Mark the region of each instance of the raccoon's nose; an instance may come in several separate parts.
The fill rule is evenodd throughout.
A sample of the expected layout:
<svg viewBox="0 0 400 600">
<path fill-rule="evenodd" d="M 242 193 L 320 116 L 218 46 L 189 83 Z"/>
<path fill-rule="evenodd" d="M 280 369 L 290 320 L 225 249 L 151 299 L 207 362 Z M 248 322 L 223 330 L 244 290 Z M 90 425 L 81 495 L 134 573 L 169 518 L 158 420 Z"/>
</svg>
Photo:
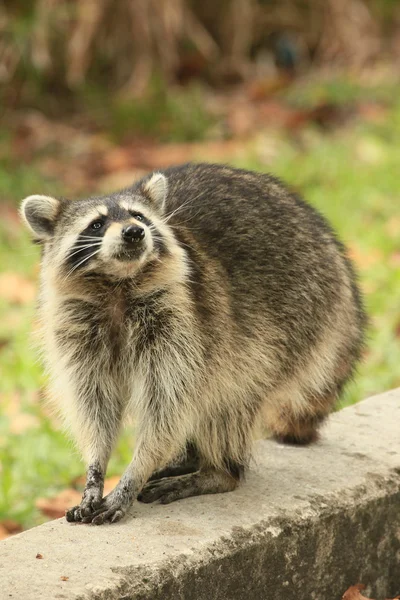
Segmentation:
<svg viewBox="0 0 400 600">
<path fill-rule="evenodd" d="M 143 228 L 139 226 L 135 225 L 130 225 L 123 228 L 122 233 L 123 240 L 129 243 L 141 241 L 145 236 L 145 232 Z"/>
</svg>

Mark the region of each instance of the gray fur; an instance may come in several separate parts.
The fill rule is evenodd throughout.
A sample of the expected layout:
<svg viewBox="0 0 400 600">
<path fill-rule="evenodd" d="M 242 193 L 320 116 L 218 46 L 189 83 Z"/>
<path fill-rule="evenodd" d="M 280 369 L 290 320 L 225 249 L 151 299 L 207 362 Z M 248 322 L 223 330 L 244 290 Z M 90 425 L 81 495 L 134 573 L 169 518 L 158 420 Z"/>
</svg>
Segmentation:
<svg viewBox="0 0 400 600">
<path fill-rule="evenodd" d="M 42 276 L 40 299 L 44 351 L 50 378 L 50 394 L 81 449 L 88 465 L 88 479 L 81 505 L 67 512 L 67 520 L 100 523 L 120 520 L 139 493 L 142 500 L 166 502 L 196 494 L 233 490 L 250 457 L 252 439 L 260 423 L 265 421 L 275 435 L 284 441 L 310 442 L 352 373 L 362 351 L 365 316 L 354 273 L 343 247 L 323 217 L 272 177 L 218 165 L 188 164 L 148 176 L 129 189 L 104 197 L 76 201 L 27 199 L 22 206 L 23 216 L 43 245 Z M 133 412 L 139 429 L 133 459 L 113 492 L 102 500 L 104 474 L 124 418 Z M 132 223 L 145 230 L 144 241 L 122 240 L 123 228 Z M 147 483 L 153 472 L 161 479 Z"/>
</svg>

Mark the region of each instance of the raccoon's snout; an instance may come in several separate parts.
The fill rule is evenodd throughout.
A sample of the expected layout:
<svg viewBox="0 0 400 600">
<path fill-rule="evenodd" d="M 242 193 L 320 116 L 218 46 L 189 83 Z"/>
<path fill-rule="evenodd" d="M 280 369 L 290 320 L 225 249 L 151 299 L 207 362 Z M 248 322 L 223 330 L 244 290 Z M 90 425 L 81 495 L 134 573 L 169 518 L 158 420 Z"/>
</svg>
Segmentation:
<svg viewBox="0 0 400 600">
<path fill-rule="evenodd" d="M 122 236 L 125 242 L 130 243 L 135 243 L 139 242 L 143 240 L 145 236 L 145 232 L 143 228 L 139 226 L 135 225 L 130 225 L 122 228 Z"/>
</svg>

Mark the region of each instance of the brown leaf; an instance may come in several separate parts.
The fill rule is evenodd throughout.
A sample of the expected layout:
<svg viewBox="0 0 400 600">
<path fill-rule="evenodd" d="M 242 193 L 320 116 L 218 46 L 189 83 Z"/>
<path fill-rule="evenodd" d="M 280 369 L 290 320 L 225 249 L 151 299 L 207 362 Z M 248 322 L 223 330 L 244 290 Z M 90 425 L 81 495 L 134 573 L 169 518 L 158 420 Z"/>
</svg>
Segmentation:
<svg viewBox="0 0 400 600">
<path fill-rule="evenodd" d="M 373 600 L 368 598 L 361 594 L 361 590 L 364 590 L 366 586 L 362 584 L 358 584 L 354 586 L 352 586 L 346 591 L 342 597 L 342 600 Z M 400 596 L 396 596 L 395 598 L 391 599 L 385 599 L 388 600 L 400 600 Z"/>
<path fill-rule="evenodd" d="M 257 117 L 255 109 L 252 105 L 247 102 L 240 102 L 242 103 L 237 103 L 232 107 L 227 116 L 227 124 L 231 133 L 234 137 L 242 137 L 246 136 L 253 131 L 257 121 Z"/>
<path fill-rule="evenodd" d="M 358 111 L 361 116 L 366 120 L 376 122 L 380 122 L 384 121 L 387 117 L 388 112 L 388 108 L 382 104 L 374 103 L 362 103 L 358 105 Z"/>
<path fill-rule="evenodd" d="M 33 302 L 36 296 L 36 286 L 31 281 L 16 273 L 9 272 L 0 273 L 0 297 L 13 304 L 27 304 Z"/>
<path fill-rule="evenodd" d="M 0 526 L 0 540 L 1 540 L 5 539 L 11 535 L 7 530 L 1 523 Z"/>
<path fill-rule="evenodd" d="M 36 554 L 36 559 L 43 559 L 43 555 L 39 553 Z"/>
<path fill-rule="evenodd" d="M 4 224 L 8 227 L 10 226 L 16 229 L 22 228 L 22 222 L 18 211 L 16 207 L 11 204 L 6 204 L 0 206 L 0 218 L 3 224 Z"/>
<path fill-rule="evenodd" d="M 289 86 L 293 79 L 289 74 L 283 73 L 278 73 L 274 76 L 272 76 L 250 82 L 247 87 L 247 94 L 250 101 L 259 101 L 274 95 L 279 91 Z"/>
<path fill-rule="evenodd" d="M 10 519 L 6 519 L 0 522 L 0 540 L 5 539 L 10 536 L 21 532 L 22 530 L 22 526 L 18 523 Z"/>
<path fill-rule="evenodd" d="M 299 125 L 303 125 L 307 120 L 307 116 L 304 110 L 296 110 L 288 107 L 274 100 L 272 100 L 261 103 L 259 107 L 259 116 L 258 114 L 259 121 L 268 126 L 296 128 Z"/>
<path fill-rule="evenodd" d="M 104 168 L 106 172 L 111 173 L 118 171 L 125 171 L 132 167 L 132 155 L 130 149 L 125 148 L 121 147 L 117 147 L 108 151 L 105 155 L 103 159 Z"/>
<path fill-rule="evenodd" d="M 0 338 L 0 351 L 8 346 L 11 340 L 6 338 Z"/>
<path fill-rule="evenodd" d="M 36 506 L 43 514 L 52 519 L 60 518 L 65 515 L 65 511 L 75 505 L 79 505 L 81 501 L 82 493 L 76 489 L 68 488 L 63 490 L 58 494 L 50 498 L 39 498 L 36 502 Z M 104 495 L 106 495 L 118 484 L 120 477 L 118 476 L 105 479 L 104 491 Z M 79 485 L 80 487 L 84 487 L 85 481 L 85 477 L 79 477 L 72 482 L 72 485 Z"/>
<path fill-rule="evenodd" d="M 10 533 L 8 534 L 13 534 L 20 533 L 23 529 L 21 525 L 15 521 L 10 519 L 6 519 L 1 522 L 1 525 Z"/>
<path fill-rule="evenodd" d="M 70 578 L 66 576 L 62 576 L 61 575 L 60 580 L 64 581 L 68 581 L 69 579 Z"/>
<path fill-rule="evenodd" d="M 65 513 L 65 511 L 75 505 L 80 504 L 81 498 L 81 493 L 73 489 L 67 489 L 60 492 L 57 496 L 50 498 L 39 498 L 36 502 L 36 507 L 45 515 L 52 519 L 63 517 Z"/>
<path fill-rule="evenodd" d="M 118 483 L 120 479 L 120 477 L 118 476 L 114 476 L 109 478 L 108 477 L 105 481 L 104 490 L 104 495 L 106 495 L 114 489 Z"/>
<path fill-rule="evenodd" d="M 344 594 L 342 598 L 342 600 L 370 600 L 361 594 L 361 590 L 364 590 L 366 586 L 362 584 L 356 584 L 358 585 L 351 586 Z"/>
<path fill-rule="evenodd" d="M 222 141 L 214 141 L 205 143 L 169 144 L 147 147 L 149 148 L 142 147 L 137 154 L 135 162 L 135 166 L 148 169 L 162 168 L 171 165 L 194 160 L 206 159 L 211 162 L 227 161 L 231 157 L 236 155 L 239 151 L 243 151 L 243 143 L 239 140 L 224 140 Z"/>
<path fill-rule="evenodd" d="M 135 170 L 122 171 L 118 171 L 105 176 L 98 179 L 97 183 L 96 188 L 102 192 L 107 193 L 113 192 L 116 189 L 121 189 L 132 186 L 134 183 L 136 181 L 145 175 L 147 171 L 135 169 Z"/>
</svg>

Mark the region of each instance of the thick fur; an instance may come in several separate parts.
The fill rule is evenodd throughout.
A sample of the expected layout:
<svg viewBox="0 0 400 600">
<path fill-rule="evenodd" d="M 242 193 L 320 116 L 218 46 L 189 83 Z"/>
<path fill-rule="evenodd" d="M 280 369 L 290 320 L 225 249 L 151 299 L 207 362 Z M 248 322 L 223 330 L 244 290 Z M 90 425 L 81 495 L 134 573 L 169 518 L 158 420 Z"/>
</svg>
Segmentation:
<svg viewBox="0 0 400 600">
<path fill-rule="evenodd" d="M 166 502 L 195 494 L 233 490 L 249 459 L 253 435 L 261 420 L 283 441 L 308 442 L 316 437 L 317 428 L 331 409 L 339 393 L 352 374 L 362 349 L 365 317 L 354 273 L 343 247 L 323 217 L 271 176 L 215 165 L 191 163 L 148 176 L 129 189 L 104 197 L 75 201 L 51 200 L 30 196 L 21 209 L 31 229 L 43 242 L 40 306 L 45 356 L 51 380 L 51 394 L 88 463 L 88 482 L 81 505 L 68 512 L 67 519 L 98 523 L 119 520 L 141 490 L 141 500 Z M 104 473 L 121 424 L 130 412 L 136 416 L 138 431 L 134 456 L 115 491 L 102 500 Z M 121 237 L 128 223 L 145 228 L 145 240 L 127 252 Z M 201 469 L 192 474 L 180 466 L 163 472 L 188 446 Z M 181 476 L 145 484 L 154 471 Z M 98 232 L 92 228 L 97 218 L 102 224 Z M 46 210 L 42 221 L 40 211 L 44 204 Z"/>
</svg>

